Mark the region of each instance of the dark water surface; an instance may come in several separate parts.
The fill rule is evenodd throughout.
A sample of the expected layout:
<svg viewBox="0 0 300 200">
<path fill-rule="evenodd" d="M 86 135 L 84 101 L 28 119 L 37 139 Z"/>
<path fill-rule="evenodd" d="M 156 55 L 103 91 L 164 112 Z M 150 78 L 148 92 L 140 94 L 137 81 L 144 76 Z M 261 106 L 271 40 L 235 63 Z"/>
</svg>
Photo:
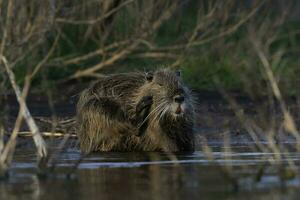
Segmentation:
<svg viewBox="0 0 300 200">
<path fill-rule="evenodd" d="M 251 152 L 247 147 L 239 146 L 232 149 L 235 153 L 224 153 L 224 149 L 214 149 L 213 155 L 217 162 L 212 163 L 208 161 L 206 156 L 200 151 L 190 154 L 176 154 L 177 160 L 173 156 L 163 153 L 96 153 L 84 158 L 75 171 L 69 175 L 81 156 L 79 151 L 75 149 L 69 149 L 61 155 L 57 161 L 55 172 L 43 178 L 37 176 L 36 157 L 33 149 L 21 150 L 17 151 L 14 160 L 8 181 L 0 181 L 0 200 L 25 199 L 40 199 L 44 200 L 51 199 L 188 199 L 271 199 L 300 199 L 300 179 L 296 178 L 283 182 L 277 175 L 277 166 L 269 167 L 265 160 L 272 160 L 274 154 Z M 285 159 L 293 160 L 298 167 L 300 157 L 299 152 L 283 155 Z M 266 174 L 259 181 L 255 181 L 255 177 L 263 166 L 268 166 L 264 169 Z M 232 180 L 220 169 L 232 165 Z"/>
</svg>

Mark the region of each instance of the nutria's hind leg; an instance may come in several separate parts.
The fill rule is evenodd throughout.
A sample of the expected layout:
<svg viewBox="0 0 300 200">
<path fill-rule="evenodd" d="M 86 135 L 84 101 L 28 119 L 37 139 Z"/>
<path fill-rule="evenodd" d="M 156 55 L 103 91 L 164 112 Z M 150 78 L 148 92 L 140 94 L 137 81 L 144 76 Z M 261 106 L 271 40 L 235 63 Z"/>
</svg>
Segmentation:
<svg viewBox="0 0 300 200">
<path fill-rule="evenodd" d="M 121 143 L 123 135 L 128 134 L 137 134 L 131 132 L 136 132 L 132 125 L 128 121 L 121 107 L 117 102 L 110 98 L 106 97 L 93 97 L 88 100 L 82 104 L 79 100 L 78 111 L 77 118 L 79 127 L 78 134 L 82 151 L 86 152 L 97 151 L 111 151 L 116 149 L 120 149 L 123 144 Z"/>
<path fill-rule="evenodd" d="M 136 108 L 136 114 L 135 121 L 136 125 L 138 128 L 138 136 L 139 136 L 143 135 L 146 130 L 148 126 L 148 120 L 147 118 L 150 113 L 150 109 L 152 105 L 153 101 L 153 100 L 152 96 L 145 96 L 137 103 Z"/>
</svg>

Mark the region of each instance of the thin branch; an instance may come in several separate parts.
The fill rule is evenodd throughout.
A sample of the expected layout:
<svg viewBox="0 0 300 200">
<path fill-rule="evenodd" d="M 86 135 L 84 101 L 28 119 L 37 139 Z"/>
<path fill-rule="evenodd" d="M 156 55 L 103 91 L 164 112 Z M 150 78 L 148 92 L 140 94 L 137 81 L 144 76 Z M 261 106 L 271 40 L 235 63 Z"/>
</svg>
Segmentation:
<svg viewBox="0 0 300 200">
<path fill-rule="evenodd" d="M 165 58 L 170 59 L 174 59 L 178 58 L 178 55 L 170 53 L 160 52 L 147 52 L 143 53 L 139 53 L 131 55 L 130 57 L 135 58 L 146 58 L 161 59 Z"/>
<path fill-rule="evenodd" d="M 4 129 L 1 123 L 0 126 L 0 156 L 2 152 L 4 147 Z"/>
<path fill-rule="evenodd" d="M 2 165 L 2 168 L 7 169 L 9 164 L 10 164 L 10 160 L 12 157 L 13 153 L 15 149 L 16 141 L 23 119 L 23 115 L 25 107 L 25 101 L 22 101 L 20 105 L 19 111 L 15 124 L 14 128 L 11 135 L 2 152 L 0 152 L 0 165 Z M 30 84 L 29 77 L 26 77 L 26 79 L 22 93 L 22 99 L 24 99 L 25 100 L 28 93 Z"/>
<path fill-rule="evenodd" d="M 255 50 L 257 54 L 261 61 L 263 67 L 267 76 L 269 82 L 275 97 L 279 103 L 280 105 L 281 110 L 284 115 L 284 125 L 287 131 L 288 131 L 296 138 L 299 150 L 300 150 L 300 136 L 299 131 L 298 131 L 294 120 L 287 108 L 287 107 L 281 93 L 275 77 L 273 72 L 271 68 L 271 65 L 267 57 L 261 48 L 262 48 L 260 43 L 252 34 L 250 38 L 253 44 Z"/>
<path fill-rule="evenodd" d="M 105 15 L 95 19 L 87 20 L 71 20 L 62 18 L 58 18 L 57 17 L 56 22 L 61 23 L 63 23 L 75 25 L 81 25 L 85 24 L 90 25 L 100 22 L 105 19 L 109 17 L 113 14 L 117 12 L 124 7 L 129 4 L 135 1 L 136 0 L 129 0 L 124 2 L 117 7 L 111 10 L 105 14 Z"/>
<path fill-rule="evenodd" d="M 46 144 L 39 130 L 39 129 L 31 115 L 29 111 L 25 101 L 22 97 L 21 92 L 19 87 L 16 83 L 15 76 L 13 72 L 10 68 L 6 59 L 4 56 L 0 57 L 0 58 L 2 62 L 3 63 L 9 78 L 11 84 L 14 90 L 19 104 L 22 105 L 24 104 L 24 108 L 22 114 L 29 128 L 32 133 L 33 139 L 37 148 L 38 157 L 43 158 L 47 156 L 47 151 Z"/>
<path fill-rule="evenodd" d="M 55 39 L 55 40 L 52 45 L 52 46 L 45 57 L 40 61 L 34 69 L 32 73 L 30 75 L 31 80 L 38 72 L 41 68 L 48 60 L 53 53 L 58 43 L 60 35 L 58 34 Z"/>
<path fill-rule="evenodd" d="M 68 78 L 68 80 L 82 77 L 86 76 L 90 76 L 97 71 L 113 64 L 119 60 L 120 60 L 137 48 L 142 41 L 142 39 L 146 37 L 152 33 L 160 27 L 163 22 L 170 18 L 177 7 L 177 3 L 175 2 L 170 5 L 169 9 L 164 11 L 162 15 L 155 21 L 152 24 L 148 29 L 141 33 L 139 38 L 133 39 L 132 40 L 133 42 L 126 48 L 122 50 L 121 50 L 113 55 L 108 59 L 96 65 L 84 70 L 80 70 Z"/>
<path fill-rule="evenodd" d="M 42 137 L 51 137 L 49 138 L 56 137 L 64 137 L 62 136 L 66 135 L 66 133 L 60 132 L 42 132 L 40 133 L 44 136 Z M 18 136 L 23 137 L 30 137 L 32 136 L 31 132 L 25 131 L 21 131 L 23 132 L 19 132 L 18 135 Z M 77 135 L 72 133 L 68 135 L 70 136 L 68 137 L 72 137 L 77 138 Z"/>
<path fill-rule="evenodd" d="M 10 19 L 12 15 L 13 3 L 13 1 L 12 0 L 8 0 L 7 11 L 6 19 L 4 28 L 3 29 L 3 33 L 0 49 L 0 56 L 3 55 L 4 49 L 5 49 L 6 41 L 8 34 L 8 28 L 10 24 Z"/>
<path fill-rule="evenodd" d="M 115 54 L 110 58 L 94 66 L 84 70 L 80 71 L 80 70 L 78 71 L 68 79 L 71 79 L 78 78 L 86 76 L 88 76 L 101 69 L 107 66 L 109 66 L 111 65 L 122 58 L 127 55 L 131 52 L 139 45 L 139 41 L 135 41 L 128 47 Z"/>
<path fill-rule="evenodd" d="M 63 65 L 76 64 L 80 63 L 81 62 L 85 61 L 93 57 L 102 55 L 106 52 L 114 48 L 126 45 L 131 41 L 127 39 L 125 40 L 116 42 L 109 45 L 105 47 L 98 49 L 97 50 L 84 55 L 79 57 L 73 58 L 63 61 Z"/>
<path fill-rule="evenodd" d="M 41 40 L 37 40 L 35 43 L 31 44 L 29 48 L 28 48 L 26 52 L 25 52 L 17 58 L 10 64 L 11 68 L 13 68 L 21 61 L 29 55 L 35 50 L 36 50 L 39 45 L 41 45 Z"/>
<path fill-rule="evenodd" d="M 198 46 L 206 44 L 215 40 L 231 34 L 235 32 L 237 30 L 250 19 L 253 17 L 258 10 L 264 3 L 266 1 L 262 1 L 259 5 L 254 8 L 246 17 L 241 19 L 241 20 L 231 27 L 224 31 L 218 34 L 199 41 L 200 40 L 197 40 L 193 42 L 190 43 L 189 46 L 190 47 Z M 186 48 L 186 44 L 177 44 L 179 45 L 175 45 L 167 47 L 158 48 L 157 50 L 163 51 L 178 50 Z"/>
</svg>

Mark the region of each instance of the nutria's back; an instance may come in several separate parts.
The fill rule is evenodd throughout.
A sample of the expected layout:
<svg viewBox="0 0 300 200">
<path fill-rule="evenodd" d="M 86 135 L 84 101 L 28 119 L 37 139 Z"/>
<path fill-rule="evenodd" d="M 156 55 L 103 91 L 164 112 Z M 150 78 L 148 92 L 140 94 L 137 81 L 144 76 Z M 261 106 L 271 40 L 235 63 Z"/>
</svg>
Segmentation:
<svg viewBox="0 0 300 200">
<path fill-rule="evenodd" d="M 108 96 L 114 98 L 123 103 L 128 101 L 128 99 L 131 99 L 133 95 L 146 81 L 145 76 L 143 73 L 135 72 L 133 73 L 129 73 L 115 74 L 105 77 L 102 78 L 95 83 L 89 90 L 90 90 L 95 94 L 99 95 L 100 96 Z"/>
<path fill-rule="evenodd" d="M 79 108 L 85 104 L 90 98 L 99 97 L 104 97 L 102 96 L 108 97 L 112 99 L 120 104 L 124 110 L 133 109 L 131 100 L 137 91 L 146 81 L 144 73 L 138 72 L 131 72 L 133 73 L 128 73 L 114 74 L 98 79 L 97 82 L 93 83 L 89 88 L 83 91 L 78 102 L 77 107 Z"/>
</svg>

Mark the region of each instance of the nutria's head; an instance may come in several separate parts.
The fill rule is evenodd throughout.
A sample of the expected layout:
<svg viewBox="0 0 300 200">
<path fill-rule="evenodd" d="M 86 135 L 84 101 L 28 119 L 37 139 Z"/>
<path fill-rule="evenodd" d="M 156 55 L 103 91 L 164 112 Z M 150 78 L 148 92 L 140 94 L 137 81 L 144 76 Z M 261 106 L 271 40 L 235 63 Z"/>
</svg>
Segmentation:
<svg viewBox="0 0 300 200">
<path fill-rule="evenodd" d="M 152 111 L 159 114 L 160 117 L 167 115 L 175 119 L 187 117 L 192 113 L 193 106 L 192 105 L 192 101 L 189 89 L 185 86 L 181 78 L 180 71 L 173 71 L 166 69 L 162 69 L 164 70 L 159 70 L 152 73 L 147 73 L 146 78 L 150 86 L 148 91 L 153 98 L 153 104 Z"/>
</svg>

